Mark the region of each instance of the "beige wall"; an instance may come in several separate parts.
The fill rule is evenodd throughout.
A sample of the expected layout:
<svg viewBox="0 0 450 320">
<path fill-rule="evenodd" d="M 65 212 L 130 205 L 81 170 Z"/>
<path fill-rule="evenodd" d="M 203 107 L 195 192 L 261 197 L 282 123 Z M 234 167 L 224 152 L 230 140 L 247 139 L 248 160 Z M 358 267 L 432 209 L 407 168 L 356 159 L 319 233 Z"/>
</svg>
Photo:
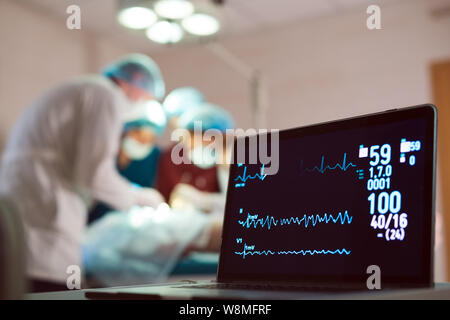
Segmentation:
<svg viewBox="0 0 450 320">
<path fill-rule="evenodd" d="M 382 30 L 370 31 L 365 28 L 365 13 L 363 9 L 308 21 L 223 40 L 221 44 L 250 66 L 261 70 L 267 80 L 270 105 L 267 115 L 267 127 L 272 128 L 286 128 L 392 108 L 423 103 L 431 101 L 429 66 L 432 61 L 450 58 L 450 21 L 448 17 L 438 19 L 431 17 L 429 7 L 435 4 L 449 1 L 438 0 L 416 1 L 399 1 L 390 6 L 382 7 Z M 0 0 L 0 148 L 4 143 L 6 135 L 26 105 L 39 93 L 62 80 L 81 73 L 96 71 L 105 63 L 133 49 L 123 47 L 106 39 L 97 37 L 88 30 L 70 31 L 65 28 L 65 21 L 26 5 L 21 1 Z M 237 120 L 239 127 L 251 127 L 251 114 L 249 108 L 248 83 L 244 77 L 203 46 L 184 45 L 163 50 L 148 50 L 160 65 L 169 89 L 184 85 L 193 85 L 202 90 L 208 99 L 229 109 Z M 443 278 L 442 254 L 438 254 L 437 280 Z"/>
<path fill-rule="evenodd" d="M 65 28 L 65 19 L 59 19 L 35 8 L 24 5 L 23 1 L 0 0 L 0 147 L 3 146 L 7 134 L 17 118 L 32 99 L 50 87 L 64 80 L 80 74 L 97 71 L 102 65 L 129 51 L 124 48 L 114 45 L 103 39 L 99 39 L 88 31 L 72 31 Z"/>
<path fill-rule="evenodd" d="M 285 128 L 391 108 L 429 102 L 431 98 L 428 66 L 433 61 L 450 57 L 450 41 L 443 41 L 450 38 L 450 18 L 433 19 L 427 8 L 433 3 L 450 1 L 416 1 L 399 1 L 382 9 L 382 30 L 370 31 L 365 27 L 365 13 L 361 10 L 303 22 L 267 31 L 222 40 L 222 45 L 248 65 L 261 70 L 268 82 L 270 105 L 267 115 L 267 127 Z M 19 114 L 29 101 L 44 89 L 64 79 L 80 73 L 97 71 L 104 63 L 134 49 L 122 47 L 103 38 L 96 37 L 87 30 L 71 31 L 65 28 L 65 21 L 25 5 L 23 1 L 0 0 L 0 107 L 0 136 L 4 137 Z M 193 85 L 199 87 L 209 99 L 230 109 L 241 127 L 252 126 L 249 108 L 248 83 L 244 77 L 216 56 L 203 45 L 185 45 L 149 51 L 162 68 L 169 89 L 182 85 Z"/>
<path fill-rule="evenodd" d="M 285 128 L 401 106 L 406 106 L 431 101 L 428 68 L 430 61 L 450 56 L 450 19 L 433 20 L 426 8 L 435 1 L 407 1 L 382 9 L 382 30 L 370 31 L 365 27 L 365 13 L 361 10 L 327 18 L 321 18 L 273 30 L 226 40 L 221 43 L 248 64 L 263 71 L 269 83 L 269 95 L 271 103 L 267 118 L 269 127 Z M 169 85 L 181 85 L 190 81 L 203 88 L 211 99 L 231 108 L 242 126 L 250 126 L 249 115 L 245 111 L 242 120 L 239 110 L 246 110 L 245 80 L 203 47 L 194 48 L 172 48 L 163 53 L 154 55 L 167 73 Z"/>
</svg>

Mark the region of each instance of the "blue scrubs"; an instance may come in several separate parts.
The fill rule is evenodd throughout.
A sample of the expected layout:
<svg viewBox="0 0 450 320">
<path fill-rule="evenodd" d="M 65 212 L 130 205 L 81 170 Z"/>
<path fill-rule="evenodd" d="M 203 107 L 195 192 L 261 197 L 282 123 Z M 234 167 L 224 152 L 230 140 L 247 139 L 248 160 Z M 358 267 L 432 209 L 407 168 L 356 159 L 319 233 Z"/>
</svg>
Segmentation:
<svg viewBox="0 0 450 320">
<path fill-rule="evenodd" d="M 151 153 L 145 158 L 141 160 L 132 160 L 127 167 L 120 169 L 118 166 L 117 168 L 120 174 L 131 182 L 143 187 L 148 187 L 146 188 L 154 187 L 157 171 L 158 161 L 162 150 L 155 146 Z M 88 217 L 88 224 L 90 224 L 96 220 L 102 217 L 109 212 L 115 210 L 110 207 L 102 202 L 98 202 L 91 210 Z"/>
</svg>

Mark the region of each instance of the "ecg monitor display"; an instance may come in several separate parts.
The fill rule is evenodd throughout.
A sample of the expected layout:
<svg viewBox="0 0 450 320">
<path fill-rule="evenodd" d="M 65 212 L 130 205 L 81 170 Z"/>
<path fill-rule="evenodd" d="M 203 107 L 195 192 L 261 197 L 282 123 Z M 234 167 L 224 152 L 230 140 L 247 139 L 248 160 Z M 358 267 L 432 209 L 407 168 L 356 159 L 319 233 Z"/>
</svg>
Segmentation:
<svg viewBox="0 0 450 320">
<path fill-rule="evenodd" d="M 435 132 L 436 114 L 434 107 L 426 105 L 312 126 L 281 131 L 279 137 L 279 168 L 277 174 L 269 175 L 265 173 L 265 166 L 259 163 L 233 163 L 230 173 L 219 274 L 219 280 L 258 280 L 322 282 L 327 281 L 364 283 L 368 277 L 367 268 L 372 265 L 379 266 L 382 284 L 417 285 L 429 285 L 432 280 L 432 250 L 434 195 Z"/>
</svg>

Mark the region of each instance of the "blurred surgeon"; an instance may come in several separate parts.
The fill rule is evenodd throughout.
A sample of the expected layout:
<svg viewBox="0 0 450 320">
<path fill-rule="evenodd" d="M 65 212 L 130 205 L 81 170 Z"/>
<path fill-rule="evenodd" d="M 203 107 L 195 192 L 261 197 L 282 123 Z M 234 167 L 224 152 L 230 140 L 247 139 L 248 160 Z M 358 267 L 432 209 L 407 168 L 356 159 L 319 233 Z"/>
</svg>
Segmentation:
<svg viewBox="0 0 450 320">
<path fill-rule="evenodd" d="M 134 205 L 158 206 L 163 199 L 157 190 L 146 188 L 136 188 L 118 173 L 115 166 L 124 117 L 133 110 L 135 103 L 163 98 L 165 87 L 160 71 L 154 61 L 145 55 L 134 54 L 125 57 L 108 66 L 100 75 L 90 75 L 71 80 L 48 91 L 31 103 L 11 132 L 3 156 L 0 172 L 0 193 L 12 200 L 23 222 L 27 244 L 27 271 L 32 291 L 64 290 L 70 272 L 74 272 L 81 263 L 80 243 L 86 224 L 87 207 L 92 199 L 100 200 L 119 210 L 127 210 Z"/>
<path fill-rule="evenodd" d="M 163 153 L 160 161 L 157 182 L 157 188 L 171 205 L 178 209 L 183 209 L 187 206 L 206 212 L 220 211 L 224 203 L 223 195 L 225 191 L 228 172 L 226 166 L 222 166 L 224 159 L 218 159 L 215 148 L 209 148 L 212 142 L 204 137 L 204 132 L 214 128 L 221 136 L 221 141 L 215 142 L 223 150 L 222 154 L 226 154 L 226 145 L 227 139 L 226 130 L 234 128 L 234 122 L 230 114 L 224 109 L 209 103 L 203 103 L 201 107 L 193 108 L 182 115 L 178 121 L 178 125 L 188 133 L 179 144 L 184 145 L 179 155 L 187 160 L 177 165 L 174 161 L 173 156 L 178 153 L 173 151 L 177 146 Z M 195 130 L 197 124 L 201 124 L 201 131 Z M 225 175 L 222 173 L 225 167 Z"/>
<path fill-rule="evenodd" d="M 153 187 L 155 183 L 158 162 L 161 151 L 156 142 L 157 138 L 163 134 L 167 121 L 165 113 L 160 103 L 154 100 L 148 102 L 142 103 L 127 114 L 124 125 L 123 134 L 120 145 L 120 150 L 117 159 L 117 168 L 120 174 L 129 181 L 140 187 Z M 92 223 L 115 209 L 104 203 L 97 203 L 89 213 L 88 222 Z"/>
<path fill-rule="evenodd" d="M 142 105 L 138 108 L 125 119 L 124 132 L 118 158 L 118 164 L 119 172 L 130 181 L 143 187 L 153 187 L 155 182 L 156 174 L 157 164 L 161 151 L 156 142 L 157 138 L 163 134 L 167 121 L 166 116 L 162 107 L 157 101 L 152 101 Z"/>
</svg>

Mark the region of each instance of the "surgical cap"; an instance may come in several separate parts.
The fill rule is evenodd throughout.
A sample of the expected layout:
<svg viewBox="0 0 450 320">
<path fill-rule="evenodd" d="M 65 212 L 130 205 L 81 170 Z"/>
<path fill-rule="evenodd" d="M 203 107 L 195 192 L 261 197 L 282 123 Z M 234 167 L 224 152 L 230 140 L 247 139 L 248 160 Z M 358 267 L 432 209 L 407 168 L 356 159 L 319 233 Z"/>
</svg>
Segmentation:
<svg viewBox="0 0 450 320">
<path fill-rule="evenodd" d="M 192 109 L 187 111 L 180 117 L 179 122 L 180 127 L 194 132 L 196 121 L 201 121 L 202 126 L 202 130 L 216 129 L 224 132 L 228 129 L 234 128 L 234 121 L 231 115 L 227 111 L 220 107 L 209 103 L 204 103 L 201 107 Z"/>
<path fill-rule="evenodd" d="M 126 113 L 125 118 L 124 130 L 127 131 L 134 128 L 150 127 L 154 130 L 157 135 L 161 135 L 163 133 L 167 123 L 167 119 L 164 111 L 160 103 L 155 100 L 151 100 L 153 101 L 143 102 L 136 106 Z"/>
<path fill-rule="evenodd" d="M 181 116 L 184 112 L 188 110 L 199 106 L 204 103 L 204 97 L 202 93 L 196 89 L 192 87 L 180 87 L 170 92 L 165 99 L 163 103 L 163 106 L 168 116 L 168 117 L 172 117 Z"/>
<path fill-rule="evenodd" d="M 157 99 L 163 99 L 165 92 L 165 85 L 159 68 L 155 62 L 149 57 L 143 54 L 130 54 L 107 66 L 101 73 L 106 76 L 117 78 L 142 89 L 152 94 Z"/>
</svg>

